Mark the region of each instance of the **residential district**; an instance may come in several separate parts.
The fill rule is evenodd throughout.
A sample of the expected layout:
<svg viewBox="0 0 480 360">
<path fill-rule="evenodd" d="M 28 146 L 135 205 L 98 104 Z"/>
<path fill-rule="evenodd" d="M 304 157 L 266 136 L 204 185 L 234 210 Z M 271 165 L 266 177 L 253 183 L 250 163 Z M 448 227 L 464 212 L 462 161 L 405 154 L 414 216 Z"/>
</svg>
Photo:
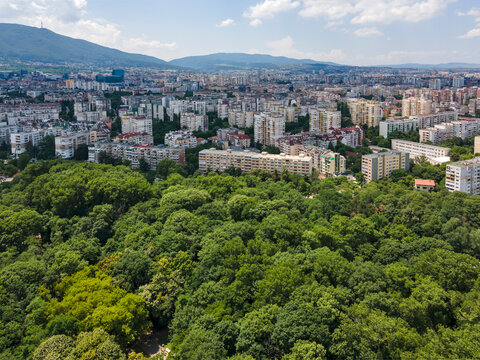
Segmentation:
<svg viewBox="0 0 480 360">
<path fill-rule="evenodd" d="M 156 170 L 159 163 L 168 159 L 184 166 L 190 172 L 228 171 L 235 169 L 246 172 L 258 169 L 280 173 L 286 171 L 307 176 L 324 177 L 346 176 L 353 181 L 369 182 L 401 172 L 408 172 L 413 164 L 427 163 L 444 169 L 444 186 L 451 191 L 480 194 L 480 134 L 480 73 L 470 72 L 372 69 L 342 73 L 325 73 L 321 70 L 260 70 L 207 73 L 170 70 L 112 69 L 101 72 L 58 73 L 18 71 L 0 73 L 0 137 L 3 181 L 8 181 L 29 162 L 55 157 L 101 163 L 121 163 L 143 171 Z M 416 179 L 415 185 L 418 189 L 432 191 L 438 186 L 434 179 Z"/>
</svg>

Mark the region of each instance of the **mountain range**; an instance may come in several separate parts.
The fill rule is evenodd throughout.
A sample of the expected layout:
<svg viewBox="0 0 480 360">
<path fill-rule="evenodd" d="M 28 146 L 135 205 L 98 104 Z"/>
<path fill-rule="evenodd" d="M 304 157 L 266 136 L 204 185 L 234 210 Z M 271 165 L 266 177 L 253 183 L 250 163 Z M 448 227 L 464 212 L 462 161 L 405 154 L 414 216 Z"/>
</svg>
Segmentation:
<svg viewBox="0 0 480 360">
<path fill-rule="evenodd" d="M 165 69 L 183 68 L 187 69 L 205 71 L 289 67 L 301 66 L 320 67 L 351 67 L 330 62 L 321 62 L 309 59 L 297 59 L 280 56 L 238 53 L 221 53 L 199 56 L 191 56 L 173 60 L 168 62 L 151 56 L 129 53 L 92 43 L 85 40 L 76 39 L 61 35 L 47 29 L 15 24 L 0 23 L 0 63 L 38 63 L 68 67 L 73 66 L 124 67 L 145 67 Z M 386 66 L 381 67 L 428 69 L 453 69 L 480 68 L 480 65 L 460 63 L 450 63 L 437 65 L 409 64 Z"/>
</svg>

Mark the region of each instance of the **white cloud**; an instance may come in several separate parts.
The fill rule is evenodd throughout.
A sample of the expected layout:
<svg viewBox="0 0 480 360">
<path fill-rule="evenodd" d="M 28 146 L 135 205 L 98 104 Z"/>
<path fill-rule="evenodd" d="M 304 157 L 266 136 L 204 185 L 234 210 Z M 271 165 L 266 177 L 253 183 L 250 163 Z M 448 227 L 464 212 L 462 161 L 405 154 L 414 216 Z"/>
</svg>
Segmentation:
<svg viewBox="0 0 480 360">
<path fill-rule="evenodd" d="M 42 22 L 44 27 L 66 36 L 87 40 L 101 45 L 119 49 L 125 51 L 146 54 L 163 58 L 174 58 L 172 51 L 178 48 L 176 42 L 169 42 L 163 43 L 158 41 L 141 38 L 130 38 L 124 35 L 118 25 L 104 19 L 87 17 L 87 0 L 0 0 L 0 22 L 16 23 L 33 26 L 39 26 Z"/>
<path fill-rule="evenodd" d="M 338 49 L 333 49 L 327 53 L 323 53 L 305 52 L 295 48 L 294 44 L 294 40 L 289 36 L 282 39 L 273 41 L 267 43 L 268 48 L 270 49 L 270 54 L 276 56 L 285 56 L 294 58 L 305 59 L 310 59 L 320 61 L 331 61 L 338 62 L 344 59 L 345 55 L 342 50 Z"/>
<path fill-rule="evenodd" d="M 303 7 L 299 13 L 301 17 L 312 18 L 325 17 L 330 20 L 337 20 L 349 16 L 353 16 L 350 23 L 359 24 L 365 24 L 374 23 L 389 24 L 396 21 L 414 22 L 418 22 L 435 17 L 443 13 L 449 4 L 458 0 L 303 0 Z"/>
<path fill-rule="evenodd" d="M 235 20 L 231 19 L 226 19 L 222 21 L 219 24 L 215 25 L 220 28 L 231 26 L 235 24 Z"/>
<path fill-rule="evenodd" d="M 383 35 L 383 33 L 381 31 L 374 27 L 363 27 L 365 28 L 361 28 L 354 31 L 354 34 L 360 37 L 364 37 L 377 36 Z"/>
<path fill-rule="evenodd" d="M 303 17 L 309 18 L 326 17 L 331 20 L 336 20 L 342 18 L 351 13 L 355 12 L 354 2 L 350 0 L 303 0 L 303 7 L 300 11 L 299 14 Z"/>
<path fill-rule="evenodd" d="M 466 12 L 462 12 L 458 11 L 457 14 L 459 16 L 471 16 L 476 17 L 475 20 L 477 23 L 475 27 L 459 37 L 461 39 L 466 39 L 480 37 L 480 9 L 478 8 L 473 8 Z"/>
<path fill-rule="evenodd" d="M 258 19 L 252 19 L 249 23 L 250 26 L 255 27 L 260 26 L 262 24 L 262 20 Z"/>
<path fill-rule="evenodd" d="M 480 25 L 477 25 L 477 27 L 470 30 L 466 33 L 458 37 L 461 39 L 466 39 L 480 37 Z"/>
<path fill-rule="evenodd" d="M 261 24 L 263 19 L 269 19 L 274 17 L 278 13 L 287 11 L 296 8 L 300 5 L 300 1 L 286 0 L 264 0 L 264 1 L 248 8 L 243 15 L 247 18 L 251 19 L 250 24 L 252 26 L 257 26 Z"/>
</svg>

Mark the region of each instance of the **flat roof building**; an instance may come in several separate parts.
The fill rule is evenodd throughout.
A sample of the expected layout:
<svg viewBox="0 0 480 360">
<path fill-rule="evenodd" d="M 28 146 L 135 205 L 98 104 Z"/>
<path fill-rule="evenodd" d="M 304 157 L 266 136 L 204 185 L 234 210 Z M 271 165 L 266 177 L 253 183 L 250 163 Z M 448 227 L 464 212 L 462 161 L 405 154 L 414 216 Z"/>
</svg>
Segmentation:
<svg viewBox="0 0 480 360">
<path fill-rule="evenodd" d="M 404 152 L 396 151 L 392 151 L 388 152 L 383 152 L 375 154 L 363 155 L 362 158 L 362 166 L 361 170 L 366 182 L 369 182 L 390 176 L 393 171 L 399 169 L 409 170 L 409 154 Z"/>
<path fill-rule="evenodd" d="M 458 191 L 470 194 L 475 194 L 480 195 L 480 157 L 476 157 L 476 158 L 468 160 L 455 162 L 447 165 L 446 169 L 445 186 L 450 192 Z"/>
</svg>

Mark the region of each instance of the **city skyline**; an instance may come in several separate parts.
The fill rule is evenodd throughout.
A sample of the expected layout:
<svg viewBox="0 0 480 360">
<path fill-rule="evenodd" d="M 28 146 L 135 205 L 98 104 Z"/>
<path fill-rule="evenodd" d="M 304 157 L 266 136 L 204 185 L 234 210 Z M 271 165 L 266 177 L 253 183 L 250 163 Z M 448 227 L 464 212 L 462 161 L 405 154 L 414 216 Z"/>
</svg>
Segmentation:
<svg viewBox="0 0 480 360">
<path fill-rule="evenodd" d="M 52 1 L 0 0 L 0 21 L 40 27 L 42 22 L 44 27 L 64 35 L 83 39 L 125 51 L 150 55 L 166 60 L 187 56 L 224 52 L 257 53 L 334 62 L 349 65 L 384 65 L 410 63 L 478 62 L 480 51 L 477 45 L 480 38 L 480 9 L 474 0 L 459 1 L 451 0 L 397 0 L 393 1 L 379 0 L 374 3 L 366 0 L 251 0 L 233 3 L 219 0 L 164 2 L 155 2 L 148 0 L 139 0 L 134 5 L 115 2 L 111 0 L 93 1 L 82 0 Z"/>
</svg>

